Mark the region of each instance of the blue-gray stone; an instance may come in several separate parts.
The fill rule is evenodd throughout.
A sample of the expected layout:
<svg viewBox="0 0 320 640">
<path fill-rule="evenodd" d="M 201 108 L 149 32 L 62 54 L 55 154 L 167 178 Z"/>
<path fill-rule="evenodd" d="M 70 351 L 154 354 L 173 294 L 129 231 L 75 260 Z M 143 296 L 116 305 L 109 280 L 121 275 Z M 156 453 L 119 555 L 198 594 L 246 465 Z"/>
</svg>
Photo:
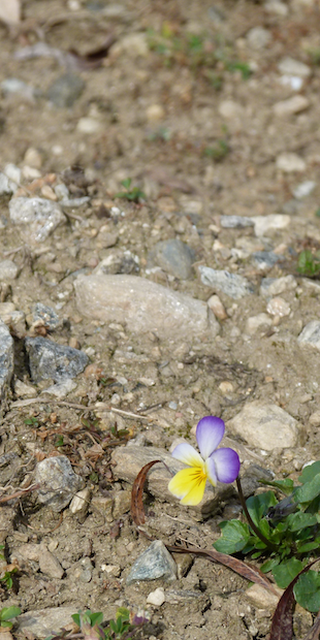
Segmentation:
<svg viewBox="0 0 320 640">
<path fill-rule="evenodd" d="M 56 328 L 59 324 L 59 318 L 54 309 L 41 303 L 35 303 L 33 310 L 33 322 L 37 322 L 42 321 L 51 330 Z"/>
<path fill-rule="evenodd" d="M 164 544 L 160 541 L 154 541 L 138 558 L 134 564 L 127 578 L 127 584 L 142 580 L 154 580 L 160 578 L 170 582 L 176 579 L 177 573 L 177 569 L 176 564 Z"/>
<path fill-rule="evenodd" d="M 253 286 L 247 279 L 242 276 L 222 270 L 217 270 L 200 265 L 199 268 L 202 283 L 215 289 L 217 289 L 234 299 L 239 299 L 254 292 Z"/>
<path fill-rule="evenodd" d="M 56 382 L 60 382 L 68 378 L 73 378 L 83 371 L 89 360 L 88 356 L 82 351 L 66 346 L 60 345 L 46 338 L 40 337 L 30 338 L 29 336 L 25 341 L 26 350 L 29 357 L 29 364 L 32 380 L 36 383 L 45 379 L 52 379 Z"/>
<path fill-rule="evenodd" d="M 65 455 L 48 457 L 37 464 L 35 475 L 35 482 L 40 485 L 38 492 L 38 499 L 40 503 L 47 504 L 54 512 L 59 512 L 69 504 L 74 495 L 83 485 L 83 481 L 81 477 L 74 473 L 73 469 L 69 460 Z"/>
<path fill-rule="evenodd" d="M 254 221 L 250 217 L 234 215 L 222 215 L 220 218 L 220 223 L 223 228 L 240 228 L 250 227 L 254 226 Z"/>
<path fill-rule="evenodd" d="M 14 343 L 8 328 L 5 323 L 0 320 L 0 415 L 2 415 L 6 405 L 7 396 L 10 389 L 10 385 L 13 373 L 14 363 Z"/>
<path fill-rule="evenodd" d="M 258 269 L 263 270 L 270 269 L 278 262 L 284 258 L 278 255 L 271 251 L 258 251 L 252 254 L 252 258 L 256 265 L 257 265 Z"/>
<path fill-rule="evenodd" d="M 46 95 L 47 99 L 57 107 L 62 108 L 71 107 L 80 96 L 84 89 L 85 83 L 81 77 L 71 73 L 67 73 L 59 77 L 49 88 Z"/>
<path fill-rule="evenodd" d="M 171 239 L 164 241 L 158 242 L 150 252 L 148 258 L 149 262 L 153 265 L 157 265 L 165 271 L 180 279 L 187 279 L 192 277 L 193 273 L 192 265 L 195 260 L 195 255 L 193 250 L 179 239 Z"/>
</svg>

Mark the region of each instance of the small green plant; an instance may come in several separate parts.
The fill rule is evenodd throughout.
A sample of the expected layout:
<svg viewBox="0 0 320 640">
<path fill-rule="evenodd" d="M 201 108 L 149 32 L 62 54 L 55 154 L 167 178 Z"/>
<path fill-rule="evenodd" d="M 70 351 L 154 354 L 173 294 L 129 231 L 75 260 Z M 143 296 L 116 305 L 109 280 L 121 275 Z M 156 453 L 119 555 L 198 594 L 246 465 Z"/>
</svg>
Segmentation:
<svg viewBox="0 0 320 640">
<path fill-rule="evenodd" d="M 56 440 L 55 445 L 56 447 L 60 447 L 64 446 L 64 439 L 63 435 L 59 435 Z"/>
<path fill-rule="evenodd" d="M 145 199 L 146 197 L 143 191 L 138 187 L 131 187 L 132 179 L 128 178 L 121 181 L 121 183 L 125 190 L 120 192 L 115 195 L 116 198 L 121 198 L 138 203 L 139 203 L 141 199 Z"/>
<path fill-rule="evenodd" d="M 10 606 L 12 607 L 5 607 L 0 610 L 0 628 L 4 628 L 11 629 L 14 623 L 10 621 L 22 613 L 20 608 L 15 606 Z"/>
<path fill-rule="evenodd" d="M 260 568 L 264 573 L 271 571 L 278 586 L 285 589 L 307 564 L 311 556 L 318 556 L 320 551 L 320 460 L 304 468 L 296 486 L 290 478 L 266 483 L 274 489 L 249 498 L 245 503 L 241 491 L 241 483 L 237 480 L 239 492 L 248 522 L 237 520 L 224 521 L 220 525 L 223 536 L 214 544 L 215 550 L 229 554 L 241 553 L 264 561 Z M 320 572 L 309 570 L 299 577 L 294 587 L 294 595 L 299 604 L 312 612 L 320 610 Z M 280 491 L 286 497 L 278 501 L 275 494 Z"/>
<path fill-rule="evenodd" d="M 315 277 L 319 275 L 320 269 L 320 252 L 313 254 L 310 249 L 305 249 L 299 254 L 298 259 L 298 264 L 297 269 L 300 274 L 309 277 Z"/>
<path fill-rule="evenodd" d="M 39 420 L 35 417 L 29 417 L 31 418 L 27 418 L 24 420 L 24 424 L 27 425 L 35 427 L 39 427 Z"/>
<path fill-rule="evenodd" d="M 1 576 L 0 581 L 4 583 L 7 589 L 11 589 L 13 585 L 13 578 L 12 576 L 18 571 L 17 567 L 15 567 L 5 572 L 3 576 Z"/>
<path fill-rule="evenodd" d="M 212 159 L 217 162 L 222 161 L 228 154 L 230 150 L 228 143 L 225 139 L 218 139 L 215 145 L 209 146 L 204 149 L 204 155 Z"/>
<path fill-rule="evenodd" d="M 106 626 L 103 622 L 103 614 L 100 612 L 95 613 L 89 610 L 72 615 L 72 618 L 82 632 L 84 640 L 124 640 L 129 637 L 132 638 L 137 630 L 148 620 L 143 617 L 131 616 L 129 609 L 120 607 L 117 611 L 115 619 L 111 619 Z"/>
</svg>

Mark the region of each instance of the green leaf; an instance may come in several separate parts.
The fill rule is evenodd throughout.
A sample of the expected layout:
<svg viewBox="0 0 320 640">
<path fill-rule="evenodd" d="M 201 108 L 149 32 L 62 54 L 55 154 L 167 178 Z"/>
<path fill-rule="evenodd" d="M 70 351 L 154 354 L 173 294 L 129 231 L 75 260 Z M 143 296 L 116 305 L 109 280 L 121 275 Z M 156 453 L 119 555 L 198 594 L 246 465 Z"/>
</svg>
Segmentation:
<svg viewBox="0 0 320 640">
<path fill-rule="evenodd" d="M 21 614 L 21 610 L 19 607 L 15 606 L 10 606 L 12 607 L 4 607 L 0 612 L 0 617 L 1 621 L 11 619 Z"/>
<path fill-rule="evenodd" d="M 256 496 L 250 497 L 246 502 L 247 507 L 250 515 L 254 523 L 258 527 L 260 527 L 260 521 L 262 517 L 266 514 L 269 508 L 277 504 L 277 500 L 273 491 L 268 491 L 263 493 Z"/>
<path fill-rule="evenodd" d="M 103 620 L 103 613 L 99 612 L 95 612 L 97 613 L 91 613 L 91 624 L 92 626 L 95 624 L 101 624 Z"/>
<path fill-rule="evenodd" d="M 310 502 L 320 494 L 320 473 L 316 474 L 312 480 L 305 482 L 302 486 L 298 488 L 295 494 L 295 498 L 298 502 L 303 503 Z"/>
<path fill-rule="evenodd" d="M 317 538 L 316 540 L 308 542 L 300 541 L 296 542 L 297 550 L 301 553 L 306 553 L 318 548 L 320 548 L 320 538 Z"/>
<path fill-rule="evenodd" d="M 260 480 L 261 484 L 268 485 L 266 486 L 271 486 L 280 490 L 284 494 L 289 496 L 292 492 L 294 488 L 294 484 L 292 479 L 288 478 L 286 478 L 282 480 L 272 481 L 266 481 L 262 479 Z"/>
<path fill-rule="evenodd" d="M 123 607 L 119 607 L 116 613 L 116 617 L 117 619 L 120 615 L 123 619 L 124 620 L 129 620 L 130 618 L 130 612 L 127 608 Z"/>
<path fill-rule="evenodd" d="M 287 524 L 288 530 L 292 532 L 299 531 L 307 527 L 310 527 L 318 523 L 318 521 L 316 516 L 312 514 L 301 512 L 288 515 L 287 520 Z"/>
<path fill-rule="evenodd" d="M 299 573 L 303 568 L 303 563 L 298 559 L 293 557 L 289 560 L 284 561 L 273 569 L 272 573 L 275 580 L 277 584 L 280 588 L 286 589 L 290 583 Z"/>
<path fill-rule="evenodd" d="M 250 533 L 248 525 L 237 520 L 232 520 L 230 521 L 224 521 L 219 525 L 222 530 L 222 537 L 213 544 L 214 548 L 218 551 L 229 554 L 235 553 L 241 551 L 245 547 L 248 542 L 250 537 Z"/>
<path fill-rule="evenodd" d="M 317 612 L 320 608 L 320 576 L 318 572 L 311 570 L 301 575 L 298 580 L 294 587 L 293 591 L 296 599 L 299 604 L 306 609 L 311 612 Z"/>
<path fill-rule="evenodd" d="M 127 189 L 129 189 L 131 185 L 132 180 L 131 178 L 127 178 L 123 180 L 122 179 L 121 184 Z"/>
<path fill-rule="evenodd" d="M 264 573 L 268 573 L 268 572 L 273 570 L 276 566 L 278 566 L 280 561 L 279 557 L 274 557 L 276 558 L 271 558 L 264 563 L 263 564 L 260 568 L 260 570 Z"/>
<path fill-rule="evenodd" d="M 76 625 L 80 628 L 80 613 L 75 613 L 77 614 L 72 614 L 71 616 Z"/>
<path fill-rule="evenodd" d="M 319 472 L 320 474 L 320 461 L 318 461 L 306 466 L 303 470 L 301 475 L 298 479 L 301 484 L 305 484 L 306 482 L 310 482 Z"/>
</svg>

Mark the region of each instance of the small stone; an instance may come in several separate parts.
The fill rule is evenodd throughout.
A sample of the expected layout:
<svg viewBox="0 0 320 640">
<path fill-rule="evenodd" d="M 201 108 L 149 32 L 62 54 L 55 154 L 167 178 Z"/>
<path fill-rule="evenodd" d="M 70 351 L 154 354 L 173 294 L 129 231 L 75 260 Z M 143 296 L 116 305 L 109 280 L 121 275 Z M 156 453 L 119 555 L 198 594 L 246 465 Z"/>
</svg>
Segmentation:
<svg viewBox="0 0 320 640">
<path fill-rule="evenodd" d="M 161 105 L 157 104 L 151 104 L 146 110 L 146 114 L 148 122 L 153 124 L 159 122 L 165 118 L 165 111 L 163 107 Z"/>
<path fill-rule="evenodd" d="M 54 396 L 59 399 L 62 399 L 77 388 L 77 384 L 73 380 L 68 378 L 62 382 L 52 385 L 43 390 L 41 394 L 49 394 Z"/>
<path fill-rule="evenodd" d="M 215 288 L 234 299 L 239 299 L 247 295 L 252 294 L 254 290 L 252 284 L 247 279 L 242 276 L 221 270 L 217 270 L 204 266 L 200 265 L 198 269 L 200 273 L 202 283 L 213 288 Z"/>
<path fill-rule="evenodd" d="M 285 228 L 290 224 L 291 220 L 290 215 L 280 214 L 271 214 L 266 216 L 254 216 L 253 218 L 255 235 L 258 237 L 264 236 L 268 231 L 272 231 Z"/>
<path fill-rule="evenodd" d="M 270 31 L 262 27 L 254 27 L 250 29 L 246 35 L 247 43 L 255 50 L 262 50 L 270 43 L 272 39 L 272 35 Z"/>
<path fill-rule="evenodd" d="M 56 382 L 58 382 L 75 377 L 84 370 L 89 361 L 88 356 L 82 351 L 66 346 L 60 345 L 46 338 L 40 337 L 33 338 L 29 337 L 24 341 L 29 358 L 29 365 L 32 378 L 35 382 L 47 379 L 52 379 Z"/>
<path fill-rule="evenodd" d="M 248 319 L 246 323 L 246 333 L 249 335 L 253 335 L 258 330 L 262 327 L 267 327 L 272 325 L 272 320 L 268 315 L 264 313 L 260 313 L 259 315 L 253 316 L 249 318 Z"/>
<path fill-rule="evenodd" d="M 311 73 L 310 67 L 304 63 L 301 62 L 290 57 L 285 57 L 279 62 L 278 67 L 279 71 L 285 75 L 298 76 L 305 78 L 309 77 Z"/>
<path fill-rule="evenodd" d="M 42 157 L 38 150 L 32 147 L 29 147 L 26 152 L 24 156 L 24 163 L 29 166 L 38 169 L 40 169 L 42 165 Z"/>
<path fill-rule="evenodd" d="M 306 163 L 301 157 L 294 153 L 288 152 L 284 152 L 279 155 L 276 160 L 276 167 L 285 173 L 304 172 L 306 169 Z"/>
<path fill-rule="evenodd" d="M 17 276 L 19 271 L 18 267 L 12 260 L 8 259 L 6 260 L 0 261 L 0 281 L 10 280 L 14 280 Z"/>
<path fill-rule="evenodd" d="M 271 609 L 273 613 L 275 609 L 283 592 L 282 590 L 274 585 L 272 586 L 278 591 L 278 595 L 275 594 L 266 589 L 262 585 L 254 584 L 245 591 L 246 597 L 252 602 L 254 606 L 258 608 L 259 610 L 264 609 Z"/>
<path fill-rule="evenodd" d="M 280 0 L 268 0 L 264 5 L 265 10 L 269 13 L 277 15 L 281 17 L 283 17 L 287 16 L 288 12 L 288 7 L 285 3 Z"/>
<path fill-rule="evenodd" d="M 249 445 L 268 451 L 271 451 L 276 448 L 288 448 L 298 446 L 304 438 L 304 434 L 300 425 L 294 418 L 281 408 L 275 404 L 271 403 L 266 404 L 259 401 L 254 401 L 246 404 L 242 410 L 232 419 L 228 421 L 227 426 L 230 430 L 246 440 Z"/>
<path fill-rule="evenodd" d="M 272 268 L 275 264 L 281 260 L 281 256 L 278 255 L 271 251 L 261 251 L 253 253 L 252 258 L 259 270 L 265 271 Z"/>
<path fill-rule="evenodd" d="M 75 613 L 74 604 L 70 606 L 62 606 L 29 611 L 18 616 L 17 621 L 17 632 L 29 638 L 33 637 L 38 638 L 45 638 L 49 636 L 54 636 L 59 635 L 61 629 L 69 625 L 72 620 L 71 616 Z"/>
<path fill-rule="evenodd" d="M 275 115 L 279 117 L 287 117 L 301 112 L 307 109 L 310 105 L 310 101 L 304 96 L 300 95 L 296 95 L 286 100 L 277 102 L 273 105 L 272 109 Z"/>
<path fill-rule="evenodd" d="M 158 588 L 154 591 L 149 593 L 147 597 L 147 604 L 150 604 L 159 607 L 165 602 L 165 594 L 163 589 L 162 588 Z"/>
<path fill-rule="evenodd" d="M 114 498 L 113 515 L 115 519 L 119 518 L 130 511 L 131 505 L 131 490 L 123 491 L 119 491 L 115 493 Z"/>
<path fill-rule="evenodd" d="M 45 198 L 55 201 L 57 200 L 57 197 L 55 193 L 51 187 L 49 187 L 51 186 L 46 184 L 42 186 L 41 191 L 41 195 Z"/>
<path fill-rule="evenodd" d="M 86 515 L 89 505 L 91 494 L 90 488 L 86 487 L 86 488 L 78 492 L 73 498 L 69 506 L 69 508 L 72 514 L 82 517 L 82 516 Z"/>
<path fill-rule="evenodd" d="M 244 216 L 232 215 L 221 215 L 220 219 L 220 223 L 223 228 L 237 228 L 239 229 L 253 226 L 254 224 L 253 219 L 249 217 Z"/>
<path fill-rule="evenodd" d="M 59 205 L 46 199 L 40 198 L 17 197 L 10 200 L 9 204 L 10 218 L 14 225 L 18 225 L 21 233 L 26 242 L 34 243 L 43 242 L 56 228 L 60 224 L 67 221 Z"/>
<path fill-rule="evenodd" d="M 64 574 L 64 571 L 59 562 L 57 558 L 49 551 L 45 550 L 40 553 L 39 558 L 39 566 L 40 570 L 43 574 L 47 575 L 51 578 L 55 578 L 61 580 Z"/>
<path fill-rule="evenodd" d="M 35 180 L 39 178 L 41 178 L 41 173 L 38 169 L 31 167 L 25 164 L 22 168 L 22 175 L 25 180 Z"/>
<path fill-rule="evenodd" d="M 13 96 L 15 95 L 29 102 L 34 102 L 35 98 L 40 96 L 39 90 L 23 81 L 19 79 L 13 77 L 4 79 L 0 84 L 2 93 L 6 96 Z"/>
<path fill-rule="evenodd" d="M 20 380 L 19 379 L 15 379 L 14 385 L 15 395 L 19 397 L 30 398 L 38 396 L 37 391 L 32 385 L 26 384 Z"/>
<path fill-rule="evenodd" d="M 147 39 L 147 34 L 144 32 L 140 33 L 134 33 L 124 36 L 118 40 L 112 48 L 111 53 L 112 57 L 121 55 L 126 53 L 130 58 L 143 57 L 149 56 L 150 52 Z"/>
<path fill-rule="evenodd" d="M 289 315 L 291 311 L 289 304 L 282 298 L 280 297 L 276 297 L 271 299 L 268 303 L 267 308 L 267 312 L 271 315 L 282 317 Z"/>
<path fill-rule="evenodd" d="M 300 91 L 303 85 L 303 79 L 298 76 L 294 76 L 284 75 L 279 78 L 280 83 L 284 86 L 289 86 L 292 90 L 296 91 Z"/>
<path fill-rule="evenodd" d="M 0 320 L 0 415 L 1 417 L 6 406 L 7 400 L 10 390 L 10 386 L 13 373 L 14 363 L 14 343 L 9 330 L 2 320 Z"/>
<path fill-rule="evenodd" d="M 52 307 L 45 305 L 39 302 L 34 305 L 33 310 L 33 323 L 42 323 L 47 326 L 51 330 L 56 329 L 59 325 L 60 321 L 59 317 Z"/>
<path fill-rule="evenodd" d="M 59 108 L 70 108 L 80 96 L 84 90 L 85 84 L 84 80 L 79 76 L 71 73 L 67 73 L 59 77 L 49 88 L 46 95 L 47 99 Z"/>
<path fill-rule="evenodd" d="M 320 321 L 314 320 L 308 323 L 303 329 L 298 338 L 298 342 L 303 345 L 307 344 L 312 346 L 320 350 Z"/>
<path fill-rule="evenodd" d="M 75 579 L 80 581 L 84 583 L 88 583 L 91 582 L 92 578 L 93 565 L 89 557 L 86 556 L 80 560 L 77 564 L 73 566 L 73 574 Z"/>
<path fill-rule="evenodd" d="M 300 200 L 305 198 L 309 196 L 314 190 L 316 186 L 316 182 L 314 181 L 305 181 L 301 183 L 293 190 L 293 194 L 296 199 Z"/>
<path fill-rule="evenodd" d="M 208 299 L 207 304 L 208 306 L 214 314 L 219 320 L 223 320 L 227 319 L 228 316 L 224 307 L 218 295 L 214 294 Z"/>
<path fill-rule="evenodd" d="M 87 116 L 89 117 L 84 117 L 80 118 L 77 124 L 77 130 L 81 133 L 83 133 L 87 135 L 93 135 L 91 134 L 101 133 L 103 130 L 103 125 L 101 121 L 96 118 Z"/>
<path fill-rule="evenodd" d="M 278 278 L 266 278 L 262 279 L 260 287 L 260 295 L 264 297 L 270 297 L 277 296 L 282 293 L 286 291 L 290 291 L 294 290 L 297 286 L 297 281 L 292 274 Z"/>
<path fill-rule="evenodd" d="M 157 540 L 152 543 L 139 557 L 134 564 L 126 580 L 127 584 L 131 584 L 134 582 L 139 581 L 152 580 L 162 578 L 166 581 L 169 582 L 176 580 L 177 572 L 176 565 L 172 557 L 162 542 Z"/>
<path fill-rule="evenodd" d="M 318 410 L 311 414 L 309 418 L 309 421 L 312 426 L 320 426 L 320 410 Z"/>
<path fill-rule="evenodd" d="M 10 195 L 14 193 L 17 189 L 18 185 L 11 180 L 5 173 L 0 172 L 0 195 Z"/>
<path fill-rule="evenodd" d="M 179 239 L 172 239 L 157 243 L 149 253 L 148 260 L 152 265 L 157 265 L 165 271 L 180 279 L 188 279 L 192 277 L 193 273 L 192 265 L 195 260 L 195 252 Z"/>
<path fill-rule="evenodd" d="M 218 108 L 219 114 L 224 118 L 228 120 L 239 118 L 243 118 L 244 110 L 242 106 L 238 103 L 232 100 L 226 100 L 221 102 Z"/>
<path fill-rule="evenodd" d="M 39 502 L 48 506 L 55 512 L 60 512 L 69 504 L 73 496 L 80 488 L 83 482 L 81 477 L 75 474 L 69 460 L 66 456 L 54 456 L 45 459 L 38 463 L 36 468 L 35 479 L 36 484 L 41 484 L 37 492 Z"/>
<path fill-rule="evenodd" d="M 230 394 L 234 391 L 234 387 L 232 383 L 230 381 L 226 380 L 221 382 L 218 387 L 222 394 L 222 395 L 226 396 Z"/>
<path fill-rule="evenodd" d="M 120 577 L 121 573 L 121 569 L 120 565 L 102 564 L 101 566 L 101 570 L 111 576 L 116 577 Z"/>
</svg>

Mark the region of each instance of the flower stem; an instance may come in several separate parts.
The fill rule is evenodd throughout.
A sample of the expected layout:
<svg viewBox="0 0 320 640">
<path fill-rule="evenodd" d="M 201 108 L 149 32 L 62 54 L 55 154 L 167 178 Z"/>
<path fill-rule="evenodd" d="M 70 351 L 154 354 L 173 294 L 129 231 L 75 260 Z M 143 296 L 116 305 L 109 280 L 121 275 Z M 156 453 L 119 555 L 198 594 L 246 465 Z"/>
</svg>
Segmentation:
<svg viewBox="0 0 320 640">
<path fill-rule="evenodd" d="M 237 488 L 239 496 L 240 502 L 246 517 L 249 525 L 258 538 L 267 546 L 267 548 L 273 551 L 277 551 L 278 547 L 264 536 L 259 529 L 254 523 L 249 513 L 244 496 L 239 476 L 236 479 Z"/>
</svg>

